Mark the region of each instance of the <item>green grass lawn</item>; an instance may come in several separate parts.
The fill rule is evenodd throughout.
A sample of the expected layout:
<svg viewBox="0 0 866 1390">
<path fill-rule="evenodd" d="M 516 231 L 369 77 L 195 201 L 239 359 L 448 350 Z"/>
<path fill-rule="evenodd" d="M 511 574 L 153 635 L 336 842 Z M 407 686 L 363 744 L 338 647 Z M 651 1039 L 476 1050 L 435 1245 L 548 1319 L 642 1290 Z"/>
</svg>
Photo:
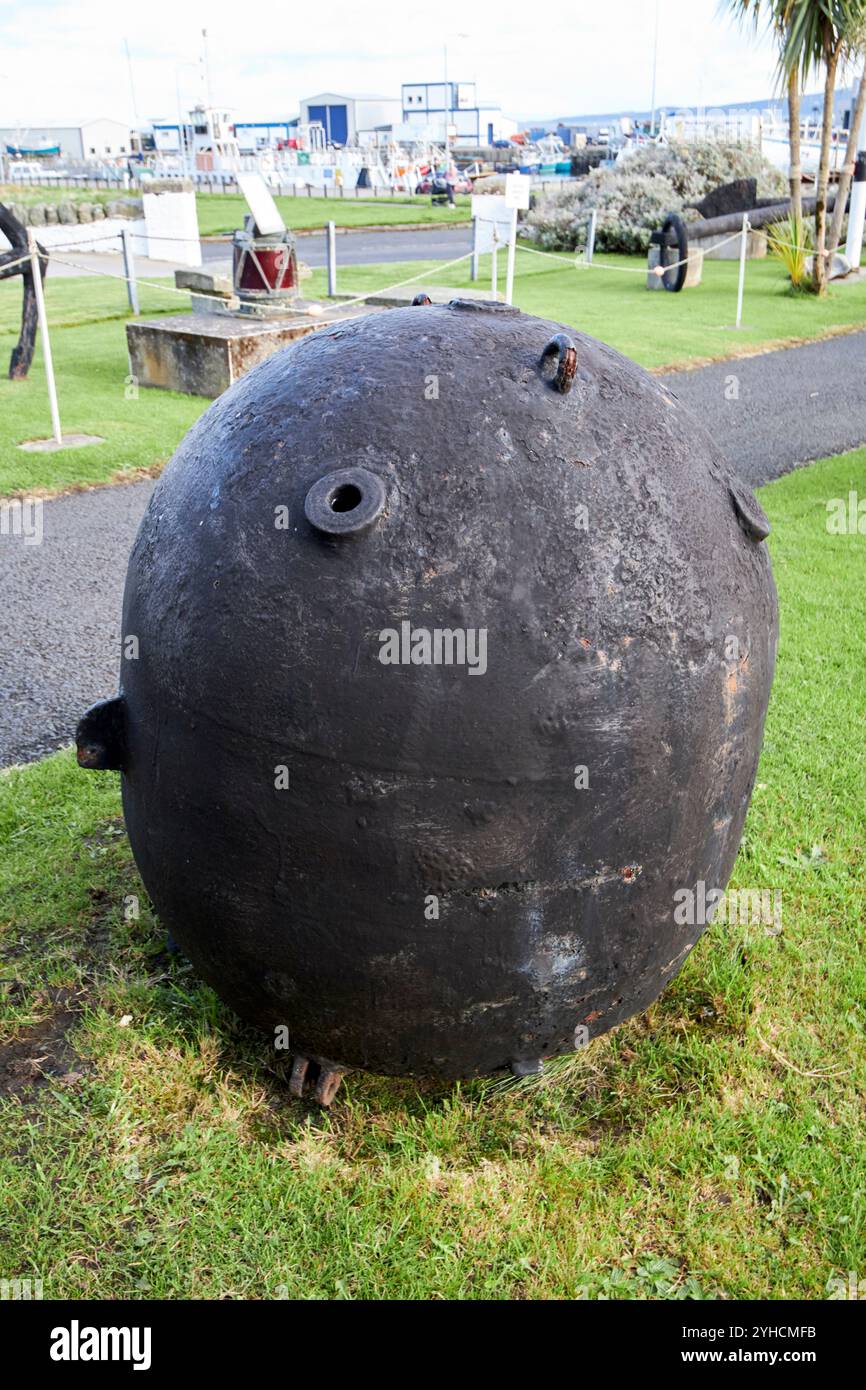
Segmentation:
<svg viewBox="0 0 866 1390">
<path fill-rule="evenodd" d="M 814 337 L 851 326 L 866 326 L 866 283 L 832 288 L 825 299 L 787 293 L 784 273 L 771 258 L 747 263 L 742 328 L 735 331 L 738 265 L 729 261 L 705 261 L 701 286 L 679 294 L 647 291 L 643 274 L 626 273 L 646 266 L 642 258 L 610 255 L 595 257 L 595 266 L 575 269 L 573 262 L 553 260 L 525 250 L 518 253 L 514 301 L 524 311 L 564 322 L 608 343 L 649 369 L 675 368 L 704 360 L 757 351 L 764 346 Z M 338 290 L 359 293 L 425 270 L 425 262 L 346 268 L 338 270 Z M 440 274 L 436 262 L 428 262 L 429 284 L 471 285 L 468 261 Z M 482 257 L 478 286 L 490 288 L 490 257 Z M 505 256 L 500 252 L 498 288 L 504 290 Z M 313 281 L 320 295 L 326 290 L 322 274 Z"/>
<path fill-rule="evenodd" d="M 446 223 L 468 221 L 470 217 L 470 200 L 468 195 L 457 195 L 455 209 L 432 206 L 430 196 L 398 195 L 383 195 L 366 199 L 309 196 L 305 193 L 294 196 L 277 196 L 275 200 L 287 226 L 297 230 L 321 229 L 331 220 L 339 227 L 390 226 Z M 230 233 L 242 224 L 248 206 L 240 194 L 198 194 L 196 199 L 200 232 L 202 236 Z"/>
<path fill-rule="evenodd" d="M 15 447 L 25 439 L 50 437 L 51 427 L 41 347 L 37 346 L 36 360 L 26 381 L 13 383 L 7 376 L 9 356 L 19 333 L 21 283 L 0 282 L 0 469 L 0 495 L 16 492 L 57 491 L 70 487 L 123 479 L 161 467 L 208 402 L 177 393 L 136 391 L 130 382 L 125 329 L 128 313 L 124 283 L 96 277 L 51 279 L 46 282 L 46 302 L 63 432 L 99 435 L 105 443 L 51 454 L 30 454 Z M 189 300 L 166 291 L 141 285 L 141 309 L 146 316 L 187 310 Z"/>
<path fill-rule="evenodd" d="M 771 543 L 782 616 L 779 664 L 756 789 L 733 883 L 782 889 L 782 930 L 712 925 L 659 1002 L 544 1078 L 509 1088 L 479 1082 L 457 1087 L 350 1075 L 329 1115 L 292 1100 L 267 1042 L 239 1025 L 181 959 L 170 957 L 137 877 L 122 826 L 117 775 L 79 772 L 69 752 L 0 774 L 1 1079 L 8 1093 L 0 1103 L 0 1277 L 42 1277 L 45 1298 L 685 1298 L 825 1298 L 829 1279 L 863 1273 L 866 1195 L 862 1132 L 866 1055 L 866 966 L 863 948 L 866 781 L 863 693 L 866 676 L 865 539 L 827 535 L 825 501 L 863 487 L 866 450 L 801 470 L 761 491 L 774 526 Z M 130 894 L 141 897 L 141 917 L 124 920 Z"/>
<path fill-rule="evenodd" d="M 147 390 L 129 400 L 124 319 L 128 316 L 123 282 L 94 277 L 64 279 L 48 276 L 46 293 L 64 431 L 95 433 L 107 442 L 84 450 L 42 455 L 25 454 L 15 447 L 21 441 L 51 433 L 40 349 L 28 381 L 15 383 L 0 377 L 0 495 L 22 490 L 55 490 L 81 483 L 104 482 L 140 469 L 153 470 L 167 459 L 207 401 Z M 759 350 L 763 346 L 866 326 L 866 284 L 832 289 L 824 300 L 787 294 L 782 270 L 770 260 L 748 263 L 743 330 L 735 332 L 737 265 L 732 262 L 706 262 L 701 286 L 679 295 L 645 290 L 642 275 L 620 272 L 641 265 L 638 258 L 604 256 L 598 262 L 617 269 L 574 269 L 572 265 L 520 252 L 515 283 L 515 301 L 523 310 L 568 323 L 604 340 L 649 368 L 658 369 Z M 460 288 L 470 285 L 468 261 L 444 270 L 441 263 L 409 262 L 340 268 L 338 282 L 341 293 L 364 293 L 412 277 Z M 19 328 L 20 284 L 0 281 L 0 370 L 4 370 Z M 166 289 L 141 286 L 142 313 L 185 311 L 189 302 Z M 326 272 L 318 269 L 304 286 L 307 296 L 325 296 Z M 483 257 L 479 285 L 490 286 L 490 257 Z M 504 282 L 504 256 L 500 256 L 500 287 Z"/>
<path fill-rule="evenodd" d="M 48 184 L 33 185 L 11 182 L 0 185 L 0 203 L 8 204 L 28 205 L 40 203 L 55 204 L 62 201 L 99 203 L 103 204 L 119 198 L 140 196 L 136 190 L 119 188 L 113 189 L 102 189 L 79 187 L 65 188 Z"/>
<path fill-rule="evenodd" d="M 470 217 L 470 199 L 468 195 L 456 195 L 456 209 L 433 207 L 429 196 L 383 194 L 366 198 L 310 196 L 305 192 L 297 195 L 277 196 L 276 201 L 288 226 L 298 230 L 321 229 L 331 219 L 340 227 L 392 226 L 467 221 Z M 117 187 L 112 189 L 64 188 L 48 185 L 0 184 L 0 202 L 27 205 L 36 203 L 89 202 L 104 204 L 117 199 L 139 198 L 146 189 Z M 195 196 L 201 236 L 231 233 L 242 224 L 248 208 L 242 194 L 200 192 Z"/>
</svg>

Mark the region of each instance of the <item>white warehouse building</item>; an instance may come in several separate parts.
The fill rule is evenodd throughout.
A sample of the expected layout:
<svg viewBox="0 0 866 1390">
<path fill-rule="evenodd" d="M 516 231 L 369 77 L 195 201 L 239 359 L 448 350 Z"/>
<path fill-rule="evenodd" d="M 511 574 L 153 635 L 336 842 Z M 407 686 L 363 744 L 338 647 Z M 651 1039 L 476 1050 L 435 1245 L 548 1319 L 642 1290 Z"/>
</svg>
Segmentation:
<svg viewBox="0 0 866 1390">
<path fill-rule="evenodd" d="M 399 124 L 401 120 L 401 104 L 399 99 L 379 96 L 349 95 L 326 92 L 301 100 L 300 105 L 300 125 L 319 123 L 323 127 L 326 143 L 341 145 L 370 136 L 377 130 Z"/>
<path fill-rule="evenodd" d="M 413 138 L 444 142 L 447 129 L 454 147 L 491 145 L 497 140 L 510 138 L 519 128 L 518 121 L 502 113 L 501 107 L 477 102 L 475 83 L 437 81 L 439 82 L 403 84 L 401 89 L 402 125 L 400 139 Z"/>
<path fill-rule="evenodd" d="M 0 140 L 3 154 L 30 158 L 53 155 L 79 160 L 115 158 L 129 154 L 132 148 L 130 127 L 126 123 L 108 118 L 94 118 L 81 121 L 17 124 L 0 128 Z"/>
</svg>

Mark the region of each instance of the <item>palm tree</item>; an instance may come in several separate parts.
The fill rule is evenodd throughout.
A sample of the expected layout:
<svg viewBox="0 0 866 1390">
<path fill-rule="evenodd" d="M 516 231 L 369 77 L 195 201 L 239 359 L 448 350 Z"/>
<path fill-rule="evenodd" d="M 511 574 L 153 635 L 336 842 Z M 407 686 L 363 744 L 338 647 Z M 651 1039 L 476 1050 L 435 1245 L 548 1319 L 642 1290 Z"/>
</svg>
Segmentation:
<svg viewBox="0 0 866 1390">
<path fill-rule="evenodd" d="M 857 145 L 866 105 L 866 65 L 859 81 L 850 125 L 844 163 L 838 182 L 832 221 L 827 241 L 828 251 L 832 256 L 839 244 L 846 203 L 858 150 Z M 862 57 L 866 48 L 866 12 L 857 25 L 852 25 L 848 40 L 849 57 Z"/>
<path fill-rule="evenodd" d="M 817 295 L 826 293 L 827 273 L 826 246 L 826 213 L 836 74 L 854 19 L 854 10 L 862 12 L 862 1 L 852 0 L 792 0 L 784 47 L 780 58 L 786 70 L 798 67 L 803 83 L 811 71 L 823 66 L 825 75 L 821 141 L 816 192 L 815 221 L 815 248 L 813 260 L 813 289 Z"/>
<path fill-rule="evenodd" d="M 799 67 L 797 63 L 786 64 L 784 60 L 792 11 L 797 0 L 722 0 L 722 6 L 732 9 L 736 17 L 742 21 L 751 20 L 757 30 L 762 19 L 766 18 L 768 27 L 772 30 L 779 53 L 778 77 L 787 90 L 789 142 L 789 183 L 791 202 L 791 225 L 800 228 L 802 221 L 802 182 L 800 162 L 800 102 Z"/>
<path fill-rule="evenodd" d="M 849 131 L 844 162 L 838 180 L 833 215 L 827 239 L 828 257 L 835 252 L 839 244 L 847 199 L 857 154 L 857 145 L 858 135 L 866 104 L 866 70 L 860 78 Z"/>
<path fill-rule="evenodd" d="M 756 23 L 765 15 L 775 35 L 779 51 L 779 73 L 788 87 L 792 223 L 798 224 L 801 216 L 799 155 L 799 92 L 812 72 L 823 66 L 825 72 L 821 144 L 816 192 L 815 223 L 815 250 L 813 260 L 813 290 L 819 294 L 825 293 L 827 277 L 827 200 L 836 75 L 841 59 L 860 45 L 866 11 L 864 0 L 729 0 L 729 5 L 740 18 L 751 17 Z M 839 194 L 843 206 L 848 185 Z"/>
</svg>

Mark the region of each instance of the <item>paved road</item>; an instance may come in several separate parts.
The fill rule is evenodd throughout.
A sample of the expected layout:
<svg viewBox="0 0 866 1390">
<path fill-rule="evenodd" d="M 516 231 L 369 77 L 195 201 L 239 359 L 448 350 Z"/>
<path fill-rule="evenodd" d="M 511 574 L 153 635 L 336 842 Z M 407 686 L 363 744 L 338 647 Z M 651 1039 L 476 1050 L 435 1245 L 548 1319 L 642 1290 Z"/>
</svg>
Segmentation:
<svg viewBox="0 0 866 1390">
<path fill-rule="evenodd" d="M 52 279 L 102 275 L 121 276 L 125 273 L 121 252 L 91 252 L 68 249 L 49 256 L 49 275 Z M 179 263 L 140 257 L 135 258 L 136 276 L 142 280 L 161 278 L 171 280 Z"/>
<path fill-rule="evenodd" d="M 403 231 L 354 231 L 337 235 L 337 266 L 343 265 L 370 264 L 419 260 L 452 260 L 471 250 L 472 238 L 471 227 L 451 227 L 443 225 Z M 68 249 L 51 258 L 50 273 L 53 278 L 80 276 L 89 272 L 119 275 L 124 272 L 120 251 L 96 253 Z M 327 258 L 325 235 L 319 233 L 297 237 L 298 258 L 313 268 L 326 266 Z M 229 243 L 204 240 L 201 244 L 203 264 L 209 269 L 231 273 L 231 248 Z M 136 257 L 136 273 L 142 279 L 171 278 L 178 263 Z"/>
<path fill-rule="evenodd" d="M 410 231 L 354 231 L 344 234 L 338 233 L 336 239 L 337 266 L 343 265 L 366 264 L 415 260 L 450 260 L 469 252 L 472 244 L 472 227 L 426 227 Z M 297 238 L 297 251 L 299 259 L 314 268 L 326 265 L 327 259 L 324 234 L 303 235 Z M 228 260 L 226 243 L 204 241 L 201 246 L 205 265 Z"/>
<path fill-rule="evenodd" d="M 754 487 L 806 462 L 848 450 L 866 442 L 866 332 L 857 332 L 789 349 L 668 375 L 664 378 L 672 391 L 696 413 L 722 447 L 730 464 Z"/>
<path fill-rule="evenodd" d="M 128 554 L 154 483 L 149 481 L 68 495 L 45 503 L 42 509 L 42 544 L 25 544 L 21 536 L 0 534 L 0 766 L 33 759 L 70 742 L 79 715 L 96 699 L 116 693 L 119 662 L 121 600 Z"/>
<path fill-rule="evenodd" d="M 42 545 L 24 545 L 20 537 L 0 534 L 0 765 L 36 758 L 70 740 L 78 717 L 91 702 L 116 691 L 122 586 L 129 550 L 154 483 L 146 482 L 66 496 L 46 503 L 43 509 L 44 538 Z M 806 346 L 667 376 L 669 387 L 697 413 L 720 444 L 731 464 L 752 484 L 762 483 L 808 460 L 866 443 L 866 331 Z"/>
</svg>

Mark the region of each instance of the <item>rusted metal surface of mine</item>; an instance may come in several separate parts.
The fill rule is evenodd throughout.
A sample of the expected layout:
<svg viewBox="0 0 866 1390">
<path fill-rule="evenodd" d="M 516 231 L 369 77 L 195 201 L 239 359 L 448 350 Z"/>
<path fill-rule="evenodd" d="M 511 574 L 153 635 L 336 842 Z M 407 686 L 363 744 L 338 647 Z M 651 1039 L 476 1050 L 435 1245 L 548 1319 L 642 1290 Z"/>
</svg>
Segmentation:
<svg viewBox="0 0 866 1390">
<path fill-rule="evenodd" d="M 400 308 L 319 331 L 269 358 L 218 399 L 189 433 L 157 486 L 131 556 L 124 607 L 120 695 L 86 715 L 78 736 L 85 765 L 121 767 L 126 820 L 136 859 L 161 918 L 201 973 L 241 1016 L 269 1031 L 286 1026 L 296 1056 L 294 1089 L 313 1083 L 326 1104 L 344 1067 L 459 1078 L 508 1068 L 525 1073 L 648 1006 L 679 969 L 703 927 L 677 923 L 674 896 L 681 888 L 724 888 L 734 862 L 757 764 L 774 663 L 778 616 L 762 511 L 745 485 L 733 481 L 709 437 L 665 385 L 599 342 L 504 306 L 460 303 Z"/>
</svg>

